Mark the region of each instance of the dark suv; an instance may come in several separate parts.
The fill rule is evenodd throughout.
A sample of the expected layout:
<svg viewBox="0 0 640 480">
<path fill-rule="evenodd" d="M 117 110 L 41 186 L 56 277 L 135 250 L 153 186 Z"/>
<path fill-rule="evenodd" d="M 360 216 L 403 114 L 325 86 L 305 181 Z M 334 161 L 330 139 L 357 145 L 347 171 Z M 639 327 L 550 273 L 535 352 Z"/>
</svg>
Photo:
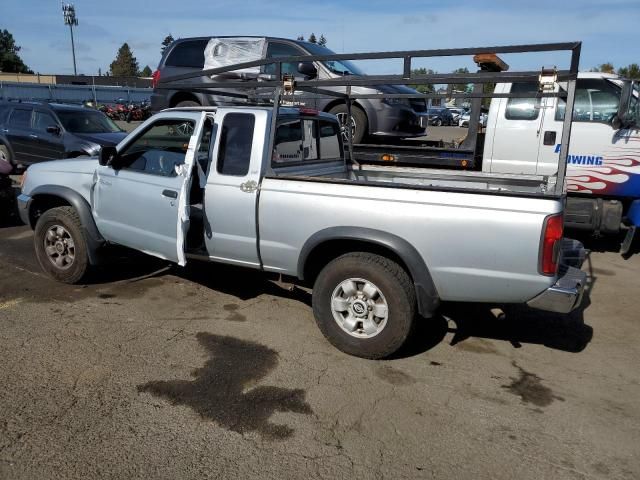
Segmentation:
<svg viewBox="0 0 640 480">
<path fill-rule="evenodd" d="M 8 162 L 14 167 L 24 167 L 37 162 L 88 155 L 97 155 L 102 146 L 115 146 L 127 135 L 114 122 L 101 112 L 81 106 L 36 102 L 10 102 L 0 103 L 0 161 Z"/>
<path fill-rule="evenodd" d="M 262 51 L 253 51 L 251 59 L 312 55 L 333 55 L 333 51 L 317 44 L 280 38 L 258 37 L 200 37 L 177 40 L 167 48 L 153 77 L 154 88 L 161 78 L 203 70 L 205 63 L 205 50 L 211 41 L 217 41 L 230 51 L 243 51 L 243 44 L 260 42 L 264 44 Z M 423 99 L 360 99 L 355 102 L 351 122 L 355 143 L 361 143 L 366 135 L 379 136 L 412 137 L 425 135 L 427 126 L 426 103 Z M 282 72 L 300 79 L 325 78 L 335 78 L 347 75 L 365 75 L 352 61 L 336 61 L 288 63 L 283 64 Z M 151 109 L 156 112 L 165 108 L 180 106 L 215 105 L 228 104 L 234 100 L 230 97 L 214 96 L 176 88 L 175 90 L 155 89 L 151 99 Z M 313 98 L 300 99 L 299 104 L 337 115 L 344 126 L 347 121 L 346 107 L 344 101 L 329 97 L 314 96 Z M 398 85 L 382 85 L 375 87 L 352 87 L 352 92 L 360 94 L 388 94 L 417 93 L 414 89 Z M 202 83 L 204 88 L 212 80 L 204 76 L 187 80 L 186 83 Z M 275 66 L 269 65 L 261 68 L 259 74 L 270 74 Z M 333 87 L 326 90 L 344 91 L 346 87 Z M 215 81 L 219 81 L 224 77 L 218 77 Z M 243 62 L 250 58 L 244 57 Z"/>
</svg>

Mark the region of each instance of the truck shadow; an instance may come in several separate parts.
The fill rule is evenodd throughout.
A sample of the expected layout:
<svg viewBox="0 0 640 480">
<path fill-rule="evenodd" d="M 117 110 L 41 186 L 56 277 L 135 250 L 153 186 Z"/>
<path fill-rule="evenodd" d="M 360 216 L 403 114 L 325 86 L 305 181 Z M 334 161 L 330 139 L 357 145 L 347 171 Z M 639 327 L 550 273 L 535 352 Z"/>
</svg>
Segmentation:
<svg viewBox="0 0 640 480">
<path fill-rule="evenodd" d="M 464 345 L 465 341 L 473 338 L 499 340 L 510 343 L 513 348 L 521 348 L 523 344 L 539 344 L 551 349 L 574 353 L 582 352 L 593 338 L 593 328 L 584 322 L 584 312 L 590 305 L 590 295 L 597 280 L 594 274 L 589 255 L 582 268 L 589 274 L 581 305 L 570 314 L 561 314 L 533 309 L 523 305 L 498 305 L 459 303 L 444 303 L 436 317 L 420 322 L 413 337 L 397 356 L 404 357 L 412 356 L 426 352 L 445 340 L 446 334 L 453 334 L 448 344 L 477 353 L 499 353 L 489 345 Z"/>
</svg>

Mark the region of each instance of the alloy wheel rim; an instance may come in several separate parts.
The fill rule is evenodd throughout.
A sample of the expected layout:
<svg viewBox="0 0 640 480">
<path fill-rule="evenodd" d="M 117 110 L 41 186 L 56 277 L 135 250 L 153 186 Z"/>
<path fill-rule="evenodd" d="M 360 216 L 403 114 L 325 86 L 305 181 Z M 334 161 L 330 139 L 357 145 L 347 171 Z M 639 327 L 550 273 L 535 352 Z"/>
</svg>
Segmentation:
<svg viewBox="0 0 640 480">
<path fill-rule="evenodd" d="M 71 235 L 66 228 L 60 225 L 52 225 L 46 232 L 44 238 L 44 249 L 48 259 L 57 269 L 64 270 L 70 269 L 75 260 L 75 244 Z"/>
<path fill-rule="evenodd" d="M 341 112 L 336 114 L 336 116 L 340 123 L 342 136 L 346 142 L 349 138 L 348 136 L 347 125 L 348 114 L 344 112 Z M 358 124 L 352 114 L 350 118 L 351 120 L 351 133 L 353 139 L 356 133 L 357 125 Z"/>
<path fill-rule="evenodd" d="M 388 304 L 383 293 L 374 283 L 362 278 L 348 278 L 340 283 L 334 290 L 331 297 L 331 307 L 334 320 L 342 330 L 351 336 L 362 339 L 372 338 L 383 331 L 388 321 Z"/>
</svg>

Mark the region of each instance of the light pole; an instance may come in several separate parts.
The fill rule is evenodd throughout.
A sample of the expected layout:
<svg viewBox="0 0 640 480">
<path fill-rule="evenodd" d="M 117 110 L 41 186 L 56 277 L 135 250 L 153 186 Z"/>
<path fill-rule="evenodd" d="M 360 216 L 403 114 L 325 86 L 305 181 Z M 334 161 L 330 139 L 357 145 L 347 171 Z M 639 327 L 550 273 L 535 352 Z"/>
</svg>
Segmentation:
<svg viewBox="0 0 640 480">
<path fill-rule="evenodd" d="M 73 32 L 73 26 L 77 26 L 78 22 L 75 11 L 75 8 L 73 4 L 64 4 L 63 2 L 62 7 L 65 25 L 69 25 L 70 29 L 71 37 L 72 51 L 73 61 L 74 75 L 77 75 L 75 54 L 75 50 Z"/>
</svg>

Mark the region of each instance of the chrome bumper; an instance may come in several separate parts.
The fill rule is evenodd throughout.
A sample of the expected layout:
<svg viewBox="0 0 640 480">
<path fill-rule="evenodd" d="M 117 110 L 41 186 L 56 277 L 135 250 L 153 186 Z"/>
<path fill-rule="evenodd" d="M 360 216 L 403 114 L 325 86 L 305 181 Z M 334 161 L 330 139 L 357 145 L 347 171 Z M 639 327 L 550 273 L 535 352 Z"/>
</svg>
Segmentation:
<svg viewBox="0 0 640 480">
<path fill-rule="evenodd" d="M 559 277 L 555 283 L 546 290 L 527 302 L 527 305 L 533 308 L 560 313 L 569 313 L 581 304 L 582 299 L 587 280 L 587 274 L 580 269 L 581 266 L 586 256 L 586 252 L 581 243 L 574 240 L 564 239 L 561 247 L 562 263 L 559 269 Z"/>
</svg>

